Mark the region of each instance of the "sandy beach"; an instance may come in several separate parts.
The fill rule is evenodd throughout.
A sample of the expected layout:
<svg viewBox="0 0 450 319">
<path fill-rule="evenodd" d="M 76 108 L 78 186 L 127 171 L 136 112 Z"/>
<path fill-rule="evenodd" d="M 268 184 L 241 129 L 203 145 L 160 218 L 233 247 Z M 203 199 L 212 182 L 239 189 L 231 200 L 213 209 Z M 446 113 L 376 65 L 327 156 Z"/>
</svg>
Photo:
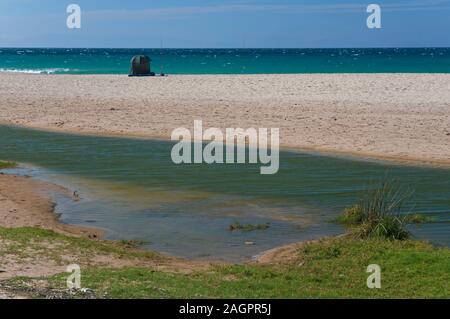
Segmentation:
<svg viewBox="0 0 450 319">
<path fill-rule="evenodd" d="M 104 134 L 119 134 L 168 139 L 173 129 L 180 127 L 192 128 L 194 119 L 202 119 L 205 127 L 269 127 L 279 127 L 281 146 L 326 152 L 333 152 L 378 158 L 446 165 L 450 164 L 450 74 L 372 74 L 236 75 L 189 75 L 147 78 L 132 78 L 116 75 L 38 75 L 5 73 L 0 75 L 0 122 L 52 130 Z"/>
</svg>

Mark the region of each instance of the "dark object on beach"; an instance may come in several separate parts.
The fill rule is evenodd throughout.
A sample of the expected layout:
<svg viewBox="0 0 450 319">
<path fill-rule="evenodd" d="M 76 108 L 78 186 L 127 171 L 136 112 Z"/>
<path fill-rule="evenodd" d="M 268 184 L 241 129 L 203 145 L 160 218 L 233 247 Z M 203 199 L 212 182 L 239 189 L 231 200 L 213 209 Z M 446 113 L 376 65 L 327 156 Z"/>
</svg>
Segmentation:
<svg viewBox="0 0 450 319">
<path fill-rule="evenodd" d="M 76 191 L 74 191 L 73 196 L 73 201 L 77 202 L 78 201 L 80 200 L 80 197 L 78 192 Z"/>
<path fill-rule="evenodd" d="M 143 55 L 135 55 L 131 60 L 131 67 L 130 71 L 129 76 L 153 76 L 156 74 L 153 72 L 151 72 L 151 61 L 150 57 Z"/>
</svg>

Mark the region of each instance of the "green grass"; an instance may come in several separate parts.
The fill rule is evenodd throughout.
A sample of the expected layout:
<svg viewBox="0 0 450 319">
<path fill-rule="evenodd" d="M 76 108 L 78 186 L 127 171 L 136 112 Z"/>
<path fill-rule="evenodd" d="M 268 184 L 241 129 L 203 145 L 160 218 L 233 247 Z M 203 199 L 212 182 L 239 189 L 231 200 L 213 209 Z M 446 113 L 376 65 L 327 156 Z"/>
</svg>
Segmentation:
<svg viewBox="0 0 450 319">
<path fill-rule="evenodd" d="M 17 164 L 13 162 L 0 161 L 0 169 L 4 169 L 13 168 L 17 167 Z"/>
<path fill-rule="evenodd" d="M 94 268 L 82 271 L 82 286 L 94 289 L 98 294 L 114 298 L 439 298 L 448 298 L 450 291 L 448 283 L 450 279 L 450 250 L 443 248 L 435 248 L 425 243 L 413 241 L 390 241 L 375 239 L 340 238 L 307 244 L 297 251 L 294 259 L 288 263 L 271 266 L 247 265 L 214 266 L 211 270 L 190 274 L 168 273 L 145 268 L 102 269 Z M 382 276 L 382 289 L 368 289 L 366 285 L 367 276 L 366 269 L 369 264 L 377 264 L 381 266 Z M 66 274 L 52 277 L 48 279 L 53 287 L 64 287 Z"/>
<path fill-rule="evenodd" d="M 366 195 L 360 201 L 360 205 L 362 212 L 362 222 L 358 228 L 358 233 L 362 238 L 373 237 L 379 237 L 383 238 L 403 240 L 411 236 L 406 229 L 406 221 L 401 214 L 403 203 L 410 195 L 403 191 L 399 185 L 392 181 L 382 181 L 381 185 L 374 189 L 368 190 Z"/>
<path fill-rule="evenodd" d="M 214 266 L 210 269 L 187 274 L 160 271 L 150 268 L 140 268 L 128 267 L 120 269 L 106 269 L 96 268 L 82 269 L 82 286 L 94 289 L 98 295 L 116 298 L 313 298 L 421 298 L 448 297 L 450 290 L 448 283 L 450 279 L 450 250 L 446 248 L 437 248 L 422 242 L 407 240 L 403 241 L 375 239 L 360 239 L 348 237 L 329 239 L 300 246 L 290 261 L 268 266 L 254 264 Z M 0 238 L 15 242 L 17 250 L 23 245 L 32 247 L 42 241 L 61 242 L 72 249 L 82 249 L 93 252 L 106 252 L 142 258 L 158 256 L 157 254 L 144 252 L 133 252 L 125 245 L 64 236 L 49 231 L 32 228 L 6 229 L 0 227 Z M 382 289 L 372 290 L 366 287 L 367 274 L 366 269 L 369 264 L 380 264 L 382 271 Z M 67 273 L 47 278 L 50 287 L 64 288 Z M 17 278 L 11 282 L 18 284 L 33 280 L 28 278 Z M 61 251 L 57 248 L 55 254 Z"/>
<path fill-rule="evenodd" d="M 249 224 L 241 224 L 240 222 L 236 221 L 231 224 L 230 223 L 229 230 L 232 231 L 246 231 L 265 230 L 267 229 L 271 226 L 268 224 L 255 224 L 257 225 Z"/>
<path fill-rule="evenodd" d="M 74 251 L 81 252 L 86 255 L 102 253 L 105 254 L 116 254 L 118 257 L 163 259 L 164 257 L 157 253 L 149 251 L 143 251 L 129 248 L 133 248 L 128 241 L 121 242 L 105 241 L 97 241 L 85 238 L 71 237 L 56 233 L 50 230 L 30 227 L 16 228 L 8 228 L 0 227 L 0 238 L 10 242 L 7 249 L 1 250 L 0 255 L 4 254 L 13 253 L 25 255 L 28 247 L 48 257 L 54 257 L 56 260 L 59 254 L 66 252 Z M 43 243 L 53 243 L 58 245 L 53 249 L 49 250 Z"/>
<path fill-rule="evenodd" d="M 390 239 L 403 240 L 408 239 L 410 235 L 405 226 L 410 223 L 423 223 L 433 221 L 430 217 L 425 216 L 421 214 L 403 214 L 402 209 L 403 203 L 409 198 L 410 194 L 406 192 L 396 183 L 392 181 L 383 181 L 380 186 L 373 189 L 369 189 L 356 205 L 346 208 L 344 212 L 334 221 L 349 226 L 354 234 L 362 238 L 376 237 Z"/>
<path fill-rule="evenodd" d="M 363 239 L 352 236 L 326 239 L 301 245 L 292 252 L 293 257 L 285 261 L 278 259 L 274 265 L 249 264 L 243 265 L 214 265 L 207 269 L 197 270 L 190 274 L 158 270 L 151 267 L 128 267 L 117 269 L 90 267 L 82 267 L 82 286 L 93 289 L 98 296 L 114 298 L 447 298 L 450 294 L 450 250 L 446 248 L 439 248 L 420 241 L 406 240 L 401 241 L 372 238 Z M 165 258 L 156 253 L 130 249 L 128 243 L 97 241 L 86 239 L 69 237 L 45 230 L 30 228 L 9 229 L 0 227 L 0 239 L 13 244 L 6 252 L 20 255 L 23 251 L 35 248 L 38 253 L 45 257 L 71 252 L 84 252 L 89 258 L 89 254 L 113 253 L 124 257 L 151 258 Z M 366 269 L 369 264 L 377 264 L 381 266 L 382 288 L 373 290 L 366 287 L 367 276 Z M 39 288 L 45 281 L 49 292 L 64 290 L 67 273 L 45 278 L 37 278 Z M 30 291 L 29 287 L 36 279 L 32 278 L 13 278 L 6 283 L 10 286 L 14 286 L 17 293 Z M 52 243 L 53 249 L 39 249 L 41 243 Z M 36 297 L 43 297 L 41 291 Z"/>
<path fill-rule="evenodd" d="M 360 204 L 355 204 L 355 205 L 345 208 L 342 214 L 338 216 L 334 221 L 348 226 L 355 226 L 360 225 L 364 222 L 364 217 L 362 207 Z"/>
<path fill-rule="evenodd" d="M 334 222 L 349 226 L 359 226 L 365 222 L 365 218 L 363 210 L 360 204 L 355 204 L 355 205 L 345 208 L 342 214 L 335 218 Z M 399 215 L 398 217 L 403 219 L 404 222 L 410 224 L 420 224 L 432 222 L 434 221 L 434 218 L 423 214 L 416 213 L 412 214 Z"/>
</svg>

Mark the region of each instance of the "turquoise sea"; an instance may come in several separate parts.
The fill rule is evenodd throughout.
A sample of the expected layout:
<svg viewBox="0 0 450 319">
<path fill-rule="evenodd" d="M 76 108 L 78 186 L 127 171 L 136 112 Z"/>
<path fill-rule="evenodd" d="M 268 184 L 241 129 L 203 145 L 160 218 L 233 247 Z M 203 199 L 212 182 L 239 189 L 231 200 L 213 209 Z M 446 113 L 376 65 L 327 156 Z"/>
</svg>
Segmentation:
<svg viewBox="0 0 450 319">
<path fill-rule="evenodd" d="M 252 74 L 295 73 L 450 73 L 450 48 L 413 48 L 329 49 L 73 49 L 19 48 L 0 48 L 0 72 L 52 73 L 71 74 L 128 74 L 131 56 L 138 54 L 147 54 L 153 59 L 152 70 L 157 73 L 163 72 L 169 74 Z"/>
</svg>

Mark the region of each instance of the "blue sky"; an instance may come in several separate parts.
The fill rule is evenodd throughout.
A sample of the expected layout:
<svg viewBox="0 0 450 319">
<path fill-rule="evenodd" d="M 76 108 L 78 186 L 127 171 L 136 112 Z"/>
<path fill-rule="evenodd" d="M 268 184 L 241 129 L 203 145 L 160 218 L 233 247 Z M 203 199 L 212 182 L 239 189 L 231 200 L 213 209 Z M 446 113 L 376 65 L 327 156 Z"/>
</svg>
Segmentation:
<svg viewBox="0 0 450 319">
<path fill-rule="evenodd" d="M 271 47 L 321 47 L 409 47 L 450 46 L 450 0 L 367 0 L 339 0 L 200 0 L 131 0 L 127 1 L 107 0 L 0 0 L 0 47 L 162 47 L 170 48 Z M 366 6 L 372 3 L 381 4 L 383 29 L 371 30 L 366 27 Z M 82 10 L 82 29 L 70 30 L 66 27 L 66 6 L 72 3 L 79 4 Z"/>
</svg>

